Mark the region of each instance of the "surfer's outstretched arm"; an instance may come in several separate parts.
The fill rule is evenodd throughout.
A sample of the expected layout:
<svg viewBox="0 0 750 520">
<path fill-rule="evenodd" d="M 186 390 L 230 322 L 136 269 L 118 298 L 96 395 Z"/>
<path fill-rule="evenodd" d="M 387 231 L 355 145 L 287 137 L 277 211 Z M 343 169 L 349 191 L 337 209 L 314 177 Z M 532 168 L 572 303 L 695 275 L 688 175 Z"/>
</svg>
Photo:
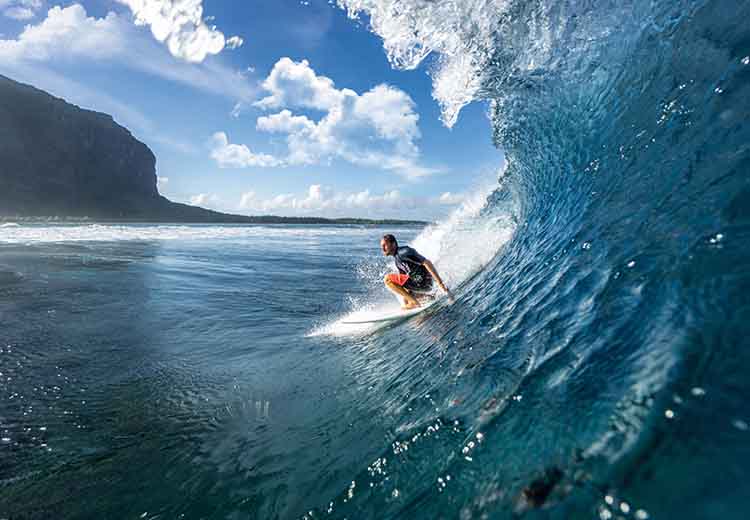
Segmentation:
<svg viewBox="0 0 750 520">
<path fill-rule="evenodd" d="M 445 292 L 450 295 L 450 292 L 443 282 L 436 269 L 434 265 L 430 260 L 426 259 L 423 263 L 424 266 L 432 276 L 437 282 L 441 289 Z"/>
</svg>

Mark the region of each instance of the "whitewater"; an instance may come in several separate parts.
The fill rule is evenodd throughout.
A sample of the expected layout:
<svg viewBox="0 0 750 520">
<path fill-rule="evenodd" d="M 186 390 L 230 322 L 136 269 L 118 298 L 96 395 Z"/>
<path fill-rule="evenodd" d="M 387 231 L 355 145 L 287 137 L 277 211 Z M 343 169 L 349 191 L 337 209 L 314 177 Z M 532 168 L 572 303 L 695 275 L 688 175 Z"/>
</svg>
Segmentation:
<svg viewBox="0 0 750 520">
<path fill-rule="evenodd" d="M 395 68 L 425 68 L 447 127 L 453 125 L 469 102 L 487 103 L 494 141 L 508 162 L 450 217 L 427 227 L 301 226 L 10 225 L 0 228 L 0 393 L 0 498 L 9 517 L 245 518 L 571 518 L 702 519 L 745 518 L 750 461 L 749 302 L 750 183 L 750 3 L 713 1 L 513 1 L 339 0 L 337 4 L 372 30 Z M 391 325 L 345 328 L 343 319 L 383 312 L 395 304 L 381 284 L 390 262 L 378 255 L 378 240 L 389 231 L 433 260 L 456 295 L 413 318 Z"/>
</svg>

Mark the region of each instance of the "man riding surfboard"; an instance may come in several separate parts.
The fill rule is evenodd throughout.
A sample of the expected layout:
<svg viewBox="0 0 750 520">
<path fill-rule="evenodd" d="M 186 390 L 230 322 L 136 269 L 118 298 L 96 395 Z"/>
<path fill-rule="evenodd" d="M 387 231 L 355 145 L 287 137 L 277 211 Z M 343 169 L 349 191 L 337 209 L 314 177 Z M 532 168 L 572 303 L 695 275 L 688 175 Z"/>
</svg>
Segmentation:
<svg viewBox="0 0 750 520">
<path fill-rule="evenodd" d="M 382 238 L 380 243 L 384 256 L 393 256 L 398 273 L 390 273 L 384 276 L 384 282 L 387 288 L 403 300 L 402 309 L 413 309 L 421 306 L 415 295 L 426 294 L 432 290 L 433 280 L 450 296 L 450 292 L 444 284 L 432 262 L 420 254 L 414 249 L 408 246 L 399 247 L 395 236 L 391 234 L 386 234 Z"/>
</svg>

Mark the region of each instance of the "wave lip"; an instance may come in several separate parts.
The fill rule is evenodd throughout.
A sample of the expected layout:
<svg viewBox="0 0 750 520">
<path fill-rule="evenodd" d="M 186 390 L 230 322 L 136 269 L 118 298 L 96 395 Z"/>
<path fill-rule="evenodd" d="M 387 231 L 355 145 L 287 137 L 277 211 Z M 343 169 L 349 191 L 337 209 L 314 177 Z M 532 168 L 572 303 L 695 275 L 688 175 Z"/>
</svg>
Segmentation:
<svg viewBox="0 0 750 520">
<path fill-rule="evenodd" d="M 381 37 L 390 62 L 397 68 L 414 69 L 431 54 L 437 55 L 432 71 L 433 81 L 433 95 L 441 106 L 443 122 L 450 127 L 456 122 L 461 108 L 475 99 L 482 85 L 482 72 L 492 55 L 493 36 L 499 21 L 511 2 L 497 1 L 438 2 L 378 0 L 337 0 L 353 19 L 363 14 L 367 16 L 372 30 Z"/>
</svg>

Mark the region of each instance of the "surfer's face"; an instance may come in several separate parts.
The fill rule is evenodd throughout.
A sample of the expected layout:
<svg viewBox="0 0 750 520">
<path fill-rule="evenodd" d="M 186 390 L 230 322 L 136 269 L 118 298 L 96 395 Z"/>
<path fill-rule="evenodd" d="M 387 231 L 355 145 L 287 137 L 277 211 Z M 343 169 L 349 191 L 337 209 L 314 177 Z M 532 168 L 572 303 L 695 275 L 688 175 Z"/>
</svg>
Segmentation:
<svg viewBox="0 0 750 520">
<path fill-rule="evenodd" d="M 395 248 L 395 244 L 391 242 L 386 241 L 385 239 L 381 239 L 380 245 L 384 256 L 391 256 L 394 252 Z"/>
</svg>

